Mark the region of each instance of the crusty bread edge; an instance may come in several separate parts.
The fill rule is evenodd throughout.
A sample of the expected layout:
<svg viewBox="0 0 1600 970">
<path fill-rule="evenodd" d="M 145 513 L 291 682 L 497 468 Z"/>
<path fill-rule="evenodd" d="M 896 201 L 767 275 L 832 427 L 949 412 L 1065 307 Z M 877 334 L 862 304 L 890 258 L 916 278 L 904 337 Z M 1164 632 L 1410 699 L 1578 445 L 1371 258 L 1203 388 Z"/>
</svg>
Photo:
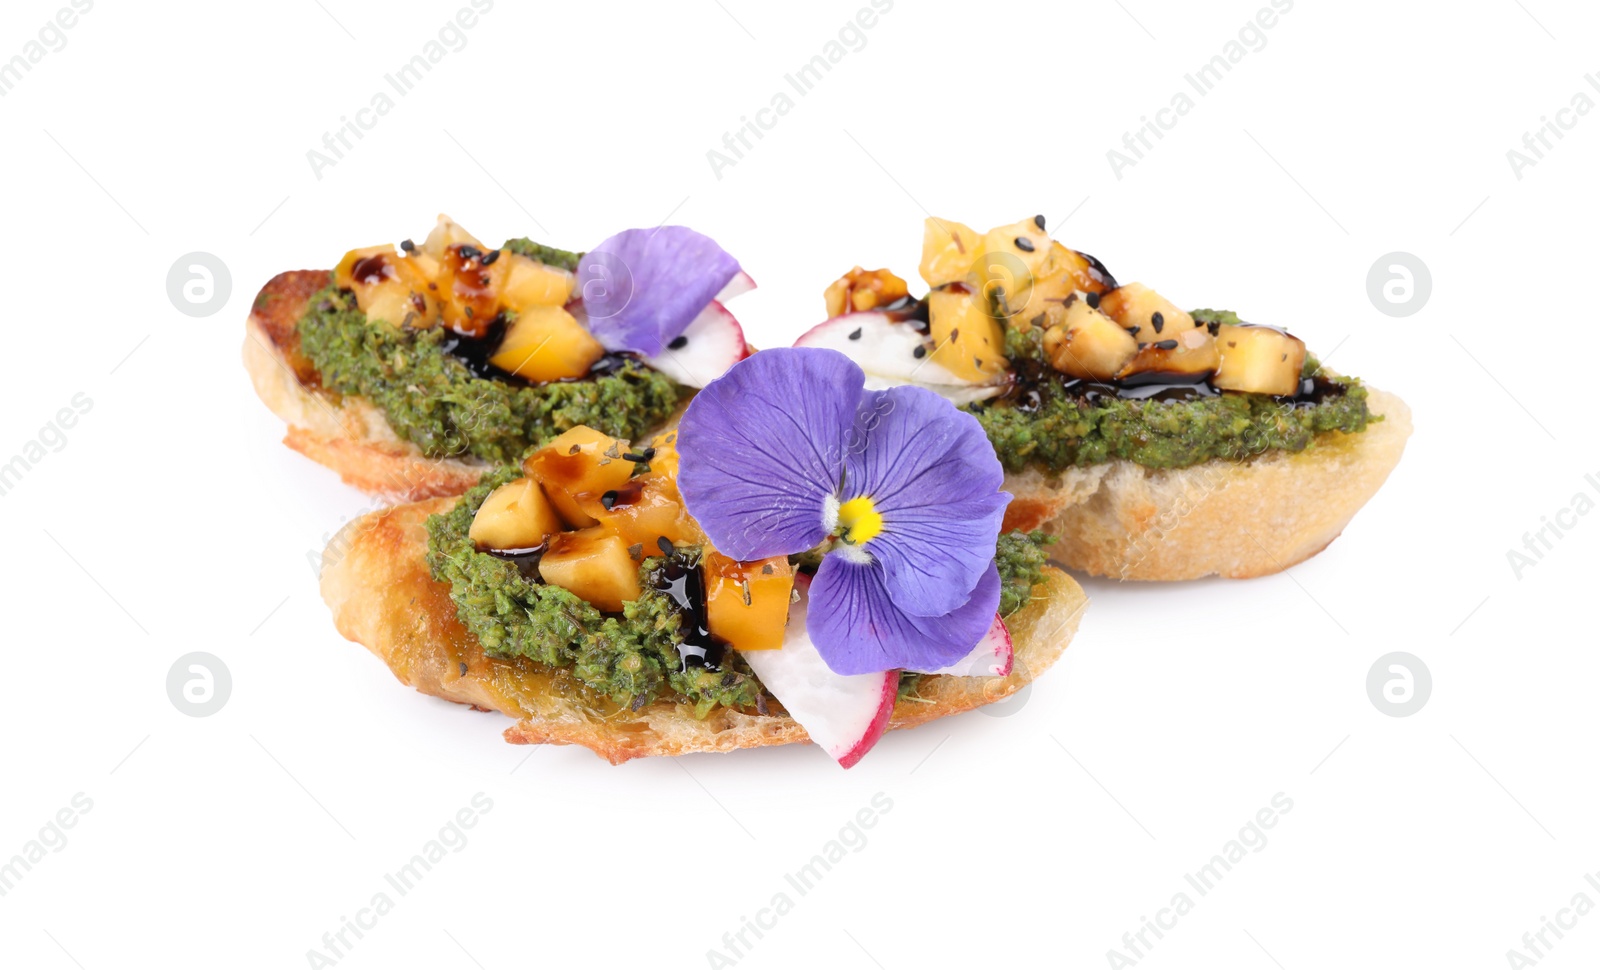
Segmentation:
<svg viewBox="0 0 1600 970">
<path fill-rule="evenodd" d="M 1318 553 L 1337 537 L 1398 465 L 1412 430 L 1410 410 L 1398 396 L 1369 387 L 1369 408 L 1384 419 L 1357 433 L 1327 432 L 1301 453 L 1275 452 L 1242 462 L 1216 460 L 1185 469 L 1157 470 L 1120 460 L 1050 476 L 1035 470 L 1007 476 L 1005 488 L 1015 496 L 1007 512 L 1006 528 L 1043 529 L 1059 538 L 1050 548 L 1052 557 L 1070 568 L 1096 575 L 1128 580 L 1177 581 L 1214 575 L 1244 579 L 1279 572 Z"/>
<path fill-rule="evenodd" d="M 439 498 L 371 513 L 350 522 L 333 538 L 325 555 L 320 587 L 341 635 L 366 647 L 389 666 L 398 679 L 424 693 L 518 718 L 503 734 L 510 743 L 580 744 L 616 765 L 638 757 L 732 750 L 809 741 L 803 728 L 787 716 L 750 714 L 721 708 L 698 720 L 689 707 L 660 700 L 637 711 L 597 712 L 564 678 L 525 661 L 486 658 L 477 639 L 458 622 L 447 585 L 432 580 L 425 562 L 427 516 L 449 509 L 455 499 Z M 1076 631 L 1088 598 L 1080 586 L 1063 571 L 1047 567 L 1045 582 L 1035 587 L 1033 600 L 1007 620 L 1017 657 L 1013 673 L 1003 678 L 926 677 L 915 700 L 900 700 L 892 716 L 890 729 L 907 728 L 1004 699 L 1026 686 L 1059 658 Z"/>
<path fill-rule="evenodd" d="M 258 397 L 289 426 L 283 444 L 338 473 L 344 482 L 363 491 L 397 501 L 414 501 L 441 495 L 457 495 L 474 486 L 488 467 L 484 462 L 428 458 L 415 445 L 399 437 L 380 410 L 362 399 L 342 396 L 313 386 L 315 374 L 306 360 L 290 360 L 297 342 L 292 325 L 304 311 L 310 292 L 326 283 L 325 271 L 300 271 L 281 274 L 264 285 L 248 318 L 242 352 L 243 363 Z"/>
</svg>

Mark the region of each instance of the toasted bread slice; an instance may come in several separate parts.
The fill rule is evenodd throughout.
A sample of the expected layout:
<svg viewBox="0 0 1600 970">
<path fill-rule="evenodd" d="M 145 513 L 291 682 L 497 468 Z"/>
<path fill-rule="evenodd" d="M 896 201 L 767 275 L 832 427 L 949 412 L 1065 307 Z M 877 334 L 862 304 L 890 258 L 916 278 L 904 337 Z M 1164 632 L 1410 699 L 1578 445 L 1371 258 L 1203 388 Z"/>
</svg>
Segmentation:
<svg viewBox="0 0 1600 970">
<path fill-rule="evenodd" d="M 289 271 L 272 278 L 258 294 L 246 325 L 243 360 L 259 398 L 290 426 L 283 443 L 337 472 L 345 482 L 366 492 L 407 501 L 461 493 L 475 485 L 489 466 L 477 460 L 433 459 L 395 433 L 381 410 L 361 399 L 348 397 L 323 389 L 314 365 L 302 355 L 296 325 L 312 296 L 329 284 L 331 271 Z"/>
<path fill-rule="evenodd" d="M 809 741 L 806 731 L 786 715 L 752 714 L 721 708 L 697 721 L 690 707 L 661 700 L 634 712 L 597 701 L 566 673 L 520 659 L 486 658 L 476 638 L 458 621 L 448 585 L 432 580 L 425 561 L 427 516 L 448 510 L 456 499 L 437 498 L 364 515 L 345 526 L 332 540 L 324 557 L 320 588 L 341 634 L 364 645 L 387 664 L 398 679 L 422 692 L 519 719 L 503 735 L 511 743 L 579 744 L 616 764 L 638 757 L 720 751 Z M 1087 599 L 1080 586 L 1063 572 L 1048 567 L 1046 581 L 1035 588 L 1033 601 L 1007 620 L 1015 652 L 1015 670 L 1005 678 L 925 677 L 915 700 L 902 699 L 895 708 L 890 728 L 909 727 L 1003 699 L 1019 690 L 1058 659 L 1076 630 Z"/>
<path fill-rule="evenodd" d="M 248 319 L 242 357 L 257 394 L 269 408 L 289 425 L 284 444 L 338 473 L 344 482 L 366 492 L 396 501 L 419 501 L 430 497 L 458 495 L 473 487 L 491 466 L 477 458 L 430 458 L 412 443 L 397 435 L 382 411 L 362 398 L 345 396 L 323 388 L 314 364 L 301 353 L 297 324 L 312 297 L 330 282 L 331 271 L 287 271 L 271 279 L 258 294 Z M 662 430 L 674 427 L 692 394 L 684 393 L 676 411 L 661 423 Z"/>
<path fill-rule="evenodd" d="M 1119 579 L 1171 581 L 1215 575 L 1244 579 L 1277 572 L 1312 556 L 1330 544 L 1383 483 L 1400 460 L 1412 427 L 1409 408 L 1396 396 L 1369 387 L 1369 408 L 1385 418 L 1358 433 L 1327 432 L 1300 453 L 1274 452 L 1242 462 L 1216 460 L 1183 469 L 1150 469 L 1122 459 L 1051 476 L 1034 470 L 1008 476 L 1004 487 L 1015 496 L 1005 519 L 1005 529 L 1044 529 L 1059 537 L 1050 554 L 1070 568 Z"/>
</svg>

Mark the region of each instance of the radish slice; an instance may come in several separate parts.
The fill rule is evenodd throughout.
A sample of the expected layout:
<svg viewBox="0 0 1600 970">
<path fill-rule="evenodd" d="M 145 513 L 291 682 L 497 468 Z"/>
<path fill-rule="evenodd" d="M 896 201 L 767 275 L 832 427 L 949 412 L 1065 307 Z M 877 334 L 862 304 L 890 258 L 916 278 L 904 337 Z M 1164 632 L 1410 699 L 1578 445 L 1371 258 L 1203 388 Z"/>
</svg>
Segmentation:
<svg viewBox="0 0 1600 970">
<path fill-rule="evenodd" d="M 866 387 L 871 391 L 908 384 L 932 390 L 958 405 L 984 400 L 1001 393 L 1006 383 L 977 384 L 960 378 L 927 357 L 932 345 L 928 338 L 909 323 L 882 312 L 867 311 L 841 315 L 830 319 L 801 335 L 794 346 L 832 349 L 844 354 L 860 365 L 867 377 Z"/>
<path fill-rule="evenodd" d="M 716 302 L 725 304 L 734 298 L 755 289 L 757 285 L 747 272 L 741 269 L 715 297 Z"/>
<path fill-rule="evenodd" d="M 721 376 L 734 364 L 751 354 L 742 329 L 736 318 L 717 301 L 713 301 L 695 318 L 678 338 L 671 342 L 661 355 L 643 358 L 645 363 L 683 385 L 698 388 Z"/>
<path fill-rule="evenodd" d="M 845 676 L 832 672 L 811 642 L 806 627 L 807 583 L 796 581 L 800 599 L 791 606 L 783 646 L 777 650 L 753 650 L 740 653 L 768 691 L 774 695 L 811 738 L 844 768 L 852 767 L 886 732 L 898 693 L 899 672 L 895 670 L 879 673 Z"/>
<path fill-rule="evenodd" d="M 956 676 L 1001 677 L 1011 674 L 1014 663 L 1014 654 L 1012 640 L 1008 630 L 998 614 L 986 635 L 968 655 L 947 666 L 933 670 L 915 671 L 919 673 Z"/>
</svg>

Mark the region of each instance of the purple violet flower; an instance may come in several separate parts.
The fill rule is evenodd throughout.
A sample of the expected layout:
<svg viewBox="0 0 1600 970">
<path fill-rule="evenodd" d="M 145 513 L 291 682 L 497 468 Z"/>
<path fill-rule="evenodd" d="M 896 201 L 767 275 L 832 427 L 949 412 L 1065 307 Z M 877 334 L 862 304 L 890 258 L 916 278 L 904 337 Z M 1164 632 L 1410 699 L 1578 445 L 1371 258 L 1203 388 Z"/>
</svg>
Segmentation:
<svg viewBox="0 0 1600 970">
<path fill-rule="evenodd" d="M 710 238 L 680 225 L 650 229 L 628 229 L 605 240 L 579 260 L 576 291 L 581 298 L 589 329 L 606 349 L 658 357 L 740 271 L 739 263 Z"/>
<path fill-rule="evenodd" d="M 984 636 L 999 606 L 1000 584 L 993 553 L 1009 494 L 1002 492 L 1003 470 L 978 421 L 928 390 L 907 386 L 867 392 L 863 370 L 837 351 L 809 348 L 763 350 L 733 367 L 694 397 L 679 426 L 679 488 L 687 507 L 719 552 L 742 561 L 793 554 L 830 544 L 811 587 L 807 631 L 829 667 L 841 676 L 905 668 L 935 669 L 960 659 Z"/>
</svg>

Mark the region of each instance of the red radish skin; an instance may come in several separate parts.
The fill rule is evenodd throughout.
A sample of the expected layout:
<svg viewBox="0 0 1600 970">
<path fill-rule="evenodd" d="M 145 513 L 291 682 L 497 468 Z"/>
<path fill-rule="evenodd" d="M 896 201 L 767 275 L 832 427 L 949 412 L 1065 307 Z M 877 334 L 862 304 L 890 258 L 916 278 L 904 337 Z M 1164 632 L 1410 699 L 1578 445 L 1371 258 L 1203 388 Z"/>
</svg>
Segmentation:
<svg viewBox="0 0 1600 970">
<path fill-rule="evenodd" d="M 736 318 L 718 301 L 712 301 L 689 325 L 681 336 L 660 355 L 643 358 L 647 364 L 681 384 L 698 388 L 721 376 L 733 365 L 751 354 L 742 329 Z"/>
<path fill-rule="evenodd" d="M 898 695 L 899 671 L 889 671 L 885 676 L 879 710 L 867 732 L 857 744 L 836 760 L 844 770 L 853 767 L 882 737 L 886 733 Z"/>
<path fill-rule="evenodd" d="M 783 647 L 778 650 L 745 651 L 741 654 L 768 690 L 820 746 L 845 769 L 857 763 L 886 732 L 898 694 L 899 670 L 848 676 L 835 674 L 827 667 L 806 632 L 806 612 L 809 576 L 796 576 L 796 588 L 802 596 L 791 608 Z"/>
</svg>

